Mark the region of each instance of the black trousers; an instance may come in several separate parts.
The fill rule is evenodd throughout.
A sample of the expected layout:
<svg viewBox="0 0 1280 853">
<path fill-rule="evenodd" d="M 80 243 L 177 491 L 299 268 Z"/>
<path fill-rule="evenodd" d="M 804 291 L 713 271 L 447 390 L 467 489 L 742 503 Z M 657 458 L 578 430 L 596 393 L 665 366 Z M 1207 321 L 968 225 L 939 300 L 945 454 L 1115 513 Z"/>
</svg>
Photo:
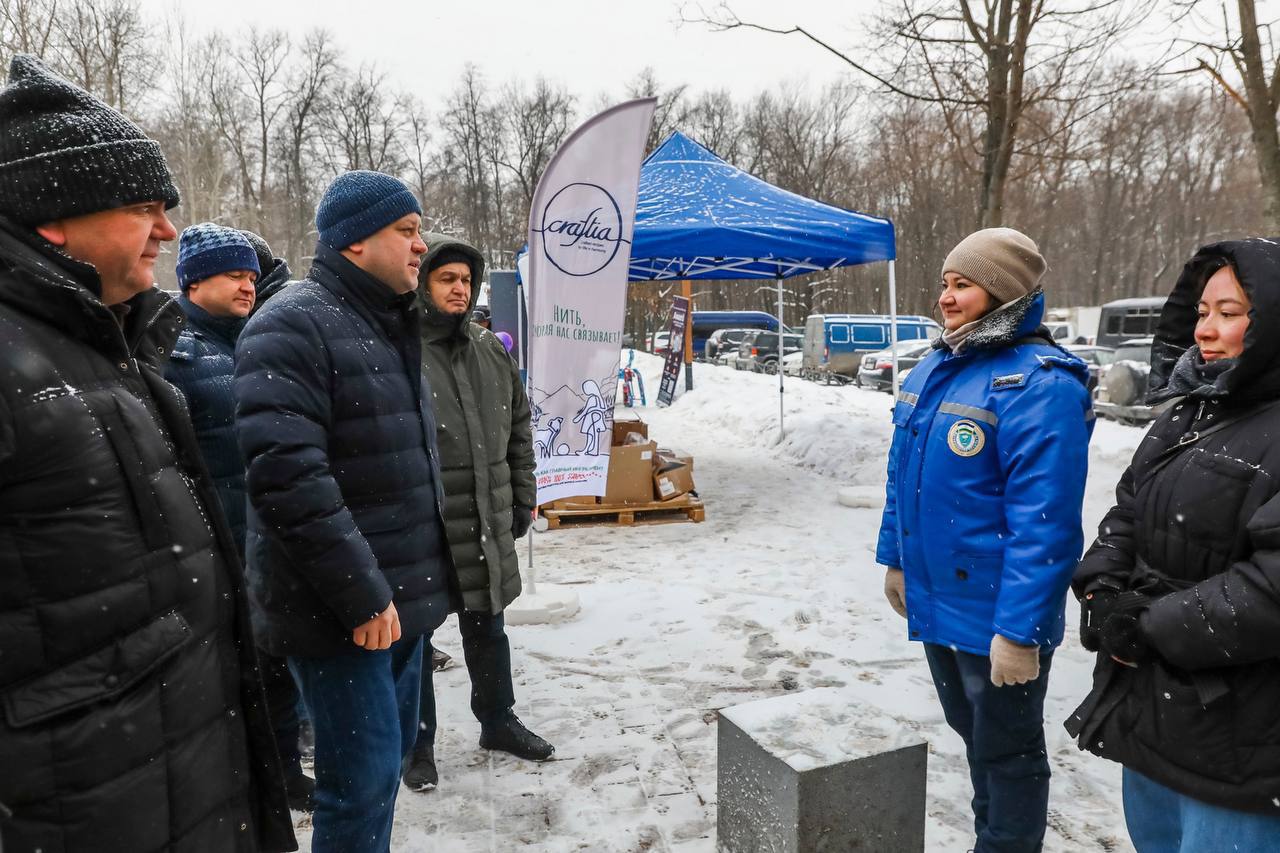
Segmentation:
<svg viewBox="0 0 1280 853">
<path fill-rule="evenodd" d="M 298 741 L 299 737 L 300 719 L 298 711 L 300 703 L 298 688 L 285 658 L 272 656 L 259 649 L 258 654 L 266 695 L 268 712 L 286 777 L 302 774 Z"/>
<path fill-rule="evenodd" d="M 458 617 L 464 657 L 471 683 L 471 710 L 482 726 L 500 722 L 509 715 L 515 703 L 512 682 L 510 644 L 504 629 L 503 615 L 463 610 Z M 428 658 L 430 652 L 425 652 L 421 687 L 419 743 L 433 743 L 437 727 L 432 671 Z"/>
</svg>

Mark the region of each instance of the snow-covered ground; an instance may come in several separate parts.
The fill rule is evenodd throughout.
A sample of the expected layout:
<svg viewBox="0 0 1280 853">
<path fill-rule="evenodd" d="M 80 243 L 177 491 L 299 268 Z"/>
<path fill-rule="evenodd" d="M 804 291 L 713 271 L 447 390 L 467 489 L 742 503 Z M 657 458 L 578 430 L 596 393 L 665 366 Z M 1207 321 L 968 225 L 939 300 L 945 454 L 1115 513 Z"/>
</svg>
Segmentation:
<svg viewBox="0 0 1280 853">
<path fill-rule="evenodd" d="M 882 596 L 882 570 L 873 560 L 879 508 L 844 508 L 835 499 L 838 487 L 881 485 L 890 430 L 888 394 L 787 379 L 785 440 L 778 442 L 778 378 L 696 364 L 693 392 L 679 396 L 672 407 L 638 409 L 659 444 L 694 453 L 697 488 L 708 509 L 705 523 L 565 529 L 535 535 L 537 580 L 573 585 L 583 605 L 579 617 L 560 625 L 511 627 L 518 713 L 527 724 L 557 744 L 557 759 L 541 766 L 481 751 L 463 666 L 437 674 L 439 790 L 425 793 L 400 792 L 392 849 L 417 853 L 484 851 L 711 851 L 715 850 L 717 710 L 793 691 L 829 686 L 844 690 L 878 729 L 923 737 L 930 743 L 927 844 L 930 851 L 963 851 L 970 846 L 969 786 L 961 742 L 945 725 L 922 654 Z M 1073 626 L 1053 665 L 1045 718 L 1054 773 L 1047 851 L 1130 851 L 1120 810 L 1119 767 L 1078 751 L 1060 724 L 1088 690 L 1092 657 L 1077 646 Z M 1142 432 L 1099 421 L 1093 441 L 1085 517 L 1087 534 L 1110 506 L 1112 491 Z M 659 360 L 637 354 L 651 404 L 658 388 Z M 436 645 L 462 659 L 456 627 L 452 619 L 436 634 Z M 1067 623 L 1077 622 L 1072 602 Z"/>
</svg>

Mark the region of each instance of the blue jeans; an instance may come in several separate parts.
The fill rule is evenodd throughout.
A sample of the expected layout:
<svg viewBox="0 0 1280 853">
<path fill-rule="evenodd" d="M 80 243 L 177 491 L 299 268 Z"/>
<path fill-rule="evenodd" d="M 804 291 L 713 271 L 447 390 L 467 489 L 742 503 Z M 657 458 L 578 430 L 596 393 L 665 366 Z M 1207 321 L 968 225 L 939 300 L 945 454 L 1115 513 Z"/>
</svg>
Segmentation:
<svg viewBox="0 0 1280 853">
<path fill-rule="evenodd" d="M 1171 790 L 1126 767 L 1123 771 L 1122 791 L 1126 825 L 1137 853 L 1270 853 L 1280 849 L 1280 815 L 1269 815 L 1238 811 L 1209 804 Z"/>
<path fill-rule="evenodd" d="M 483 727 L 501 722 L 509 716 L 515 703 L 511 667 L 510 645 L 505 631 L 503 614 L 492 615 L 484 612 L 464 611 L 458 614 L 459 628 L 463 643 L 464 658 L 472 686 L 471 707 L 474 715 Z M 432 669 L 429 661 L 424 663 L 420 703 L 419 739 L 425 744 L 433 744 L 437 728 Z"/>
<path fill-rule="evenodd" d="M 421 636 L 396 641 L 388 650 L 364 651 L 324 658 L 289 658 L 312 721 L 315 737 L 315 803 L 312 853 L 385 853 L 389 850 L 396 795 L 399 791 L 401 762 L 411 749 L 417 734 L 418 708 L 424 642 Z"/>
<path fill-rule="evenodd" d="M 1041 849 L 1046 828 L 1050 772 L 1045 743 L 1042 712 L 1053 651 L 1041 653 L 1039 678 L 1026 684 L 997 687 L 990 682 L 990 658 L 925 643 L 925 652 L 946 721 L 964 740 L 974 795 L 972 802 L 976 838 L 975 853 L 1035 853 Z"/>
</svg>

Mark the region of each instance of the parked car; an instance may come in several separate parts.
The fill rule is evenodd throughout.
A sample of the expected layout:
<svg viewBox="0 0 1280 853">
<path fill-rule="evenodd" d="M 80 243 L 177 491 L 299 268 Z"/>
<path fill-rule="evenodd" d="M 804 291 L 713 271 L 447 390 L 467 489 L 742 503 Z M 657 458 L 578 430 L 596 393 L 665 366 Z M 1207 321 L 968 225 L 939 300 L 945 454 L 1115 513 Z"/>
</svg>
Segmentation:
<svg viewBox="0 0 1280 853">
<path fill-rule="evenodd" d="M 650 336 L 648 349 L 652 354 L 660 356 L 666 356 L 670 348 L 669 340 L 670 332 L 655 332 Z"/>
<path fill-rule="evenodd" d="M 862 358 L 856 381 L 859 386 L 886 391 L 892 391 L 894 347 L 890 347 L 867 355 Z M 932 350 L 932 342 L 927 339 L 900 340 L 896 346 L 899 375 L 913 367 Z"/>
<path fill-rule="evenodd" d="M 1104 369 L 1115 361 L 1115 350 L 1109 347 L 1090 345 L 1065 345 L 1064 349 L 1085 361 L 1088 366 L 1089 371 L 1088 390 L 1092 393 L 1097 387 L 1100 376 Z"/>
<path fill-rule="evenodd" d="M 737 369 L 768 373 L 776 373 L 778 354 L 778 333 L 770 331 L 751 331 L 744 336 L 738 348 L 738 357 L 734 365 Z M 803 339 L 801 335 L 783 334 L 783 355 L 802 351 Z"/>
<path fill-rule="evenodd" d="M 1094 410 L 1098 416 L 1132 425 L 1146 424 L 1157 417 L 1174 404 L 1171 400 L 1154 407 L 1145 403 L 1153 339 L 1148 337 L 1129 341 L 1117 347 L 1114 352 L 1112 363 L 1101 368 L 1098 382 L 1094 395 Z"/>
<path fill-rule="evenodd" d="M 694 310 L 691 317 L 693 351 L 695 358 L 703 358 L 706 340 L 718 329 L 752 329 L 776 331 L 780 325 L 778 319 L 769 313 L 761 311 L 702 311 Z"/>
<path fill-rule="evenodd" d="M 714 330 L 706 341 L 703 351 L 703 355 L 706 360 L 715 363 L 720 356 L 730 350 L 736 350 L 745 335 L 752 330 L 745 328 L 729 328 Z"/>
<path fill-rule="evenodd" d="M 1119 347 L 1126 342 L 1147 339 L 1154 335 L 1167 297 L 1155 297 L 1120 299 L 1107 303 L 1101 307 L 1099 325 L 1095 343 L 1102 346 Z"/>
<path fill-rule="evenodd" d="M 804 364 L 808 378 L 830 381 L 849 382 L 855 380 L 864 356 L 881 350 L 890 345 L 890 317 L 886 315 L 814 314 L 807 318 L 804 336 Z M 928 317 L 904 315 L 897 317 L 897 340 L 933 340 L 941 334 L 941 327 Z"/>
<path fill-rule="evenodd" d="M 783 356 L 783 371 L 786 376 L 801 376 L 803 373 L 803 351 L 797 351 Z"/>
</svg>

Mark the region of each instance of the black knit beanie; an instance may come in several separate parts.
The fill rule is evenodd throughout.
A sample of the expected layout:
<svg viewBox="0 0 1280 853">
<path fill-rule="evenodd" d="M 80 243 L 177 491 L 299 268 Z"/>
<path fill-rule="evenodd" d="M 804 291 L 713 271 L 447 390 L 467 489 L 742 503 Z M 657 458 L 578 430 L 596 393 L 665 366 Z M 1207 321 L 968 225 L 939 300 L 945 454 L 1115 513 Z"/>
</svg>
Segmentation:
<svg viewBox="0 0 1280 853">
<path fill-rule="evenodd" d="M 163 201 L 167 210 L 179 204 L 180 197 L 158 143 L 118 112 L 84 90 L 54 74 L 35 57 L 21 53 L 12 59 L 8 84 L 0 92 L 0 212 L 27 226 L 150 201 Z"/>
<path fill-rule="evenodd" d="M 464 263 L 471 269 L 473 258 L 461 249 L 450 247 L 442 250 L 432 258 L 424 271 L 424 275 L 447 264 L 456 263 Z"/>
<path fill-rule="evenodd" d="M 264 238 L 252 231 L 240 229 L 240 233 L 245 237 L 253 248 L 257 258 L 261 275 L 265 275 L 274 268 L 275 260 L 272 250 Z"/>
</svg>

